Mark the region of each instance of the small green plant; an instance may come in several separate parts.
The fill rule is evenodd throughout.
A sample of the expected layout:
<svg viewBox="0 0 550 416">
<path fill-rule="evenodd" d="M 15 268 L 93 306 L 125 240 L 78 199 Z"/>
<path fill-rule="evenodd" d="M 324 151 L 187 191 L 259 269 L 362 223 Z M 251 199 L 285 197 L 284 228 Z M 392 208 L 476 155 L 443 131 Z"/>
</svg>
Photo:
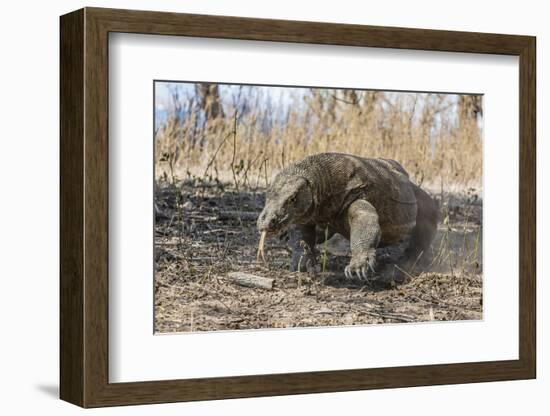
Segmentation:
<svg viewBox="0 0 550 416">
<path fill-rule="evenodd" d="M 323 250 L 321 259 L 322 261 L 322 272 L 325 273 L 328 260 L 328 235 L 329 231 L 327 226 L 325 229 L 325 237 L 323 245 Z"/>
</svg>

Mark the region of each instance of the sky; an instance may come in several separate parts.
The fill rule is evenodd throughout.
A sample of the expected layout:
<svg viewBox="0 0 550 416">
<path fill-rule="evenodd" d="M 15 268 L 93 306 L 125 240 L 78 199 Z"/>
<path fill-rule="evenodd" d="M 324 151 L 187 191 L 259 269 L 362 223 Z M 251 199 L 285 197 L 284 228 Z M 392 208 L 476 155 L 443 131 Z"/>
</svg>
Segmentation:
<svg viewBox="0 0 550 416">
<path fill-rule="evenodd" d="M 257 105 L 266 106 L 284 115 L 287 111 L 288 107 L 294 104 L 303 105 L 302 97 L 312 89 L 301 87 L 240 85 L 228 84 L 219 84 L 220 97 L 224 108 L 234 108 L 240 89 L 248 99 L 246 103 L 251 106 Z M 172 105 L 171 91 L 177 89 L 180 101 L 187 101 L 195 96 L 195 82 L 155 81 L 155 106 L 156 126 L 161 125 Z M 406 96 L 413 102 L 415 95 L 419 98 L 415 106 L 415 116 L 419 116 L 421 112 L 425 93 L 403 92 L 386 92 L 385 97 L 389 103 Z M 458 94 L 449 94 L 446 99 L 451 103 L 457 104 Z M 449 110 L 451 116 L 457 116 L 455 104 Z M 479 125 L 482 129 L 482 120 L 478 119 Z M 255 102 L 254 97 L 259 99 Z"/>
<path fill-rule="evenodd" d="M 244 86 L 247 88 L 252 88 L 259 94 L 264 97 L 269 97 L 272 103 L 273 107 L 286 106 L 292 104 L 294 98 L 299 98 L 303 96 L 308 89 L 307 88 L 293 87 L 263 86 Z M 176 87 L 179 89 L 181 95 L 190 97 L 194 96 L 194 82 L 155 82 L 155 108 L 159 111 L 164 111 L 169 107 L 171 99 L 170 89 Z M 222 100 L 228 100 L 230 103 L 233 96 L 238 94 L 239 85 L 220 84 L 219 89 Z"/>
</svg>

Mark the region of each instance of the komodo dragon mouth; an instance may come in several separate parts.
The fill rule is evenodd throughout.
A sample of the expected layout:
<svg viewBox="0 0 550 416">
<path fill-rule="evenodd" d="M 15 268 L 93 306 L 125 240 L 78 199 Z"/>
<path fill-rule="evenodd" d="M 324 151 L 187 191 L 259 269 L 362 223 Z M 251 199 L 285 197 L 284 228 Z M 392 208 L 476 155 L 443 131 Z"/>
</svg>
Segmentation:
<svg viewBox="0 0 550 416">
<path fill-rule="evenodd" d="M 268 235 L 279 235 L 287 229 L 290 224 L 290 216 L 286 215 L 277 225 L 277 227 L 268 230 L 264 229 L 261 232 L 259 241 L 258 245 L 257 258 L 258 261 L 261 260 L 265 263 L 265 249 L 264 251 L 265 244 L 265 240 Z"/>
</svg>

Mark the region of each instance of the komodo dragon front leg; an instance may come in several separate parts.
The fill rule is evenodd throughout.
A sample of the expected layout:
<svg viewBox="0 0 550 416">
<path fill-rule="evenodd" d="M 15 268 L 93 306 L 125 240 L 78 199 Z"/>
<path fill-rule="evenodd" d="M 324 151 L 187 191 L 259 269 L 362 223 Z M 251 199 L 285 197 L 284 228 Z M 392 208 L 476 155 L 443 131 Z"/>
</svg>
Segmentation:
<svg viewBox="0 0 550 416">
<path fill-rule="evenodd" d="M 366 279 L 374 273 L 374 269 L 376 254 L 376 248 L 380 240 L 381 232 L 378 215 L 375 208 L 368 202 L 364 200 L 355 200 L 348 208 L 345 217 L 345 225 L 346 229 L 349 233 L 349 237 L 352 257 L 350 263 L 345 269 L 345 276 L 348 278 L 353 278 L 354 274 L 361 279 Z"/>
</svg>

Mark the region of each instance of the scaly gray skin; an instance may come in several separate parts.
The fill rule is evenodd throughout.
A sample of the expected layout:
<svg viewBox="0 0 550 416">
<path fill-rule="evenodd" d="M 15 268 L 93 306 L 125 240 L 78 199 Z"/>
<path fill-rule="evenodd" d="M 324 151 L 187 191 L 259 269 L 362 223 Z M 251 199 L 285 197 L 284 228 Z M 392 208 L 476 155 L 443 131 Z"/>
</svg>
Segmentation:
<svg viewBox="0 0 550 416">
<path fill-rule="evenodd" d="M 324 240 L 325 232 L 317 233 L 319 229 L 328 231 L 328 237 L 337 232 L 350 240 L 352 258 L 345 270 L 346 277 L 366 279 L 374 274 L 377 248 L 409 240 L 408 246 L 404 254 L 409 258 L 416 257 L 430 246 L 437 228 L 438 214 L 437 204 L 428 194 L 410 181 L 407 173 L 398 162 L 387 159 L 373 159 L 335 153 L 323 153 L 310 156 L 283 169 L 276 177 L 267 191 L 265 206 L 257 221 L 258 231 L 265 231 L 270 235 L 279 234 L 289 228 L 292 251 L 291 270 L 314 272 L 316 261 L 315 247 L 319 233 Z"/>
</svg>

